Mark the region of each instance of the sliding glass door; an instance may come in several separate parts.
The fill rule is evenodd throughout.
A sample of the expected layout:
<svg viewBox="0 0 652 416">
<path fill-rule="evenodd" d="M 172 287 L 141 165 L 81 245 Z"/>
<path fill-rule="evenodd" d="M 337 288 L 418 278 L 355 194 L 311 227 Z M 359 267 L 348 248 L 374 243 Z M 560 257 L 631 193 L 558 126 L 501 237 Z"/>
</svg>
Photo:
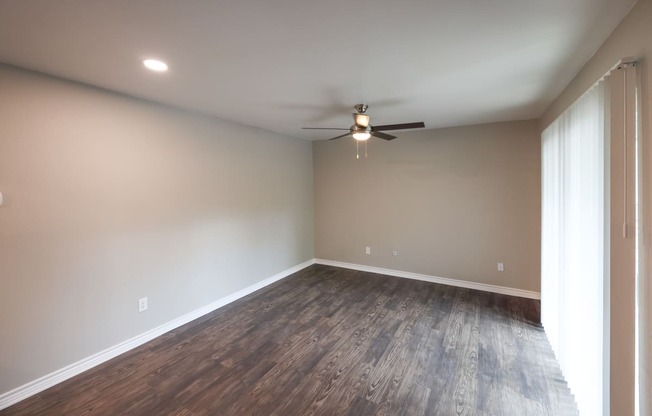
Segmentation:
<svg viewBox="0 0 652 416">
<path fill-rule="evenodd" d="M 637 401 L 637 336 L 637 256 L 640 222 L 637 215 L 640 201 L 638 143 L 637 73 L 635 62 L 621 63 L 589 90 L 542 133 L 542 323 L 582 415 L 635 415 Z"/>
</svg>

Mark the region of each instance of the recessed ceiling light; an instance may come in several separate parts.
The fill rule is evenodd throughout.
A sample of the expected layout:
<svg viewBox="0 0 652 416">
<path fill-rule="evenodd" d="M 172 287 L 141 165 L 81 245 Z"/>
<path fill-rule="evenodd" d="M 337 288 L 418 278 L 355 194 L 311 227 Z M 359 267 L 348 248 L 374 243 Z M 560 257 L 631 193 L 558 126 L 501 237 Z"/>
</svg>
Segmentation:
<svg viewBox="0 0 652 416">
<path fill-rule="evenodd" d="M 167 71 L 168 67 L 169 66 L 165 63 L 161 61 L 153 59 L 147 59 L 143 61 L 144 66 L 153 71 L 162 72 Z"/>
</svg>

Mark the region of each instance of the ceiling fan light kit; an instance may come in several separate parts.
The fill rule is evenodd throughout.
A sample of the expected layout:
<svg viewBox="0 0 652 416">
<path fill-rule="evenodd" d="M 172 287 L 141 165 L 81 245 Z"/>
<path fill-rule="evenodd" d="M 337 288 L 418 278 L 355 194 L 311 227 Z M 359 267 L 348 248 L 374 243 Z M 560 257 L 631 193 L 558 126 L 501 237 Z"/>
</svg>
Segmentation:
<svg viewBox="0 0 652 416">
<path fill-rule="evenodd" d="M 361 132 L 355 132 L 357 133 L 353 133 L 352 136 L 355 140 L 361 141 L 365 141 L 369 139 L 371 135 L 369 134 L 371 133 Z"/>
<path fill-rule="evenodd" d="M 355 125 L 351 127 L 351 134 L 354 139 L 360 141 L 364 141 L 368 140 L 371 136 L 371 127 L 369 126 L 364 127 L 357 125 Z"/>
</svg>

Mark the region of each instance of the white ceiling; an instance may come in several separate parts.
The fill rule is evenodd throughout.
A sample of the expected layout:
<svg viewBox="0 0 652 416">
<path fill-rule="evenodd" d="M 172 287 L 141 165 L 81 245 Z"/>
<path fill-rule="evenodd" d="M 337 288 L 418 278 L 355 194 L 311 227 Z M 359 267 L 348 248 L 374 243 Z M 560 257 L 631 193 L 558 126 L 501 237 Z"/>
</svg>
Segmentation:
<svg viewBox="0 0 652 416">
<path fill-rule="evenodd" d="M 434 128 L 538 117 L 569 82 L 631 8 L 636 0 L 208 0 L 0 0 L 0 61 L 156 101 L 208 113 L 226 119 L 305 139 L 328 138 L 338 133 L 300 130 L 302 126 L 350 127 L 352 106 L 360 101 L 369 104 L 373 124 L 425 121 L 427 128 Z M 142 58 L 157 57 L 170 64 L 170 72 L 158 75 L 142 68 Z"/>
</svg>

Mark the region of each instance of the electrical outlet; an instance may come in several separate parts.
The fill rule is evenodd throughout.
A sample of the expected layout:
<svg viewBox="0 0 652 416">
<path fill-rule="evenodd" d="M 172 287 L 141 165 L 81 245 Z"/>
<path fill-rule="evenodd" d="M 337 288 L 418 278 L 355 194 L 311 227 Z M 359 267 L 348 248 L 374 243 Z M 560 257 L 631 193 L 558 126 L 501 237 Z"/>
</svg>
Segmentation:
<svg viewBox="0 0 652 416">
<path fill-rule="evenodd" d="M 365 254 L 370 255 L 371 253 L 371 249 L 368 245 L 365 249 Z"/>
<path fill-rule="evenodd" d="M 147 297 L 143 297 L 145 298 L 141 298 L 138 300 L 138 304 L 139 312 L 142 312 L 148 309 L 148 301 Z"/>
<path fill-rule="evenodd" d="M 502 272 L 504 272 L 504 263 L 500 262 L 498 262 L 497 265 L 497 271 Z"/>
<path fill-rule="evenodd" d="M 394 250 L 392 253 L 393 256 L 398 256 L 398 251 Z"/>
</svg>

